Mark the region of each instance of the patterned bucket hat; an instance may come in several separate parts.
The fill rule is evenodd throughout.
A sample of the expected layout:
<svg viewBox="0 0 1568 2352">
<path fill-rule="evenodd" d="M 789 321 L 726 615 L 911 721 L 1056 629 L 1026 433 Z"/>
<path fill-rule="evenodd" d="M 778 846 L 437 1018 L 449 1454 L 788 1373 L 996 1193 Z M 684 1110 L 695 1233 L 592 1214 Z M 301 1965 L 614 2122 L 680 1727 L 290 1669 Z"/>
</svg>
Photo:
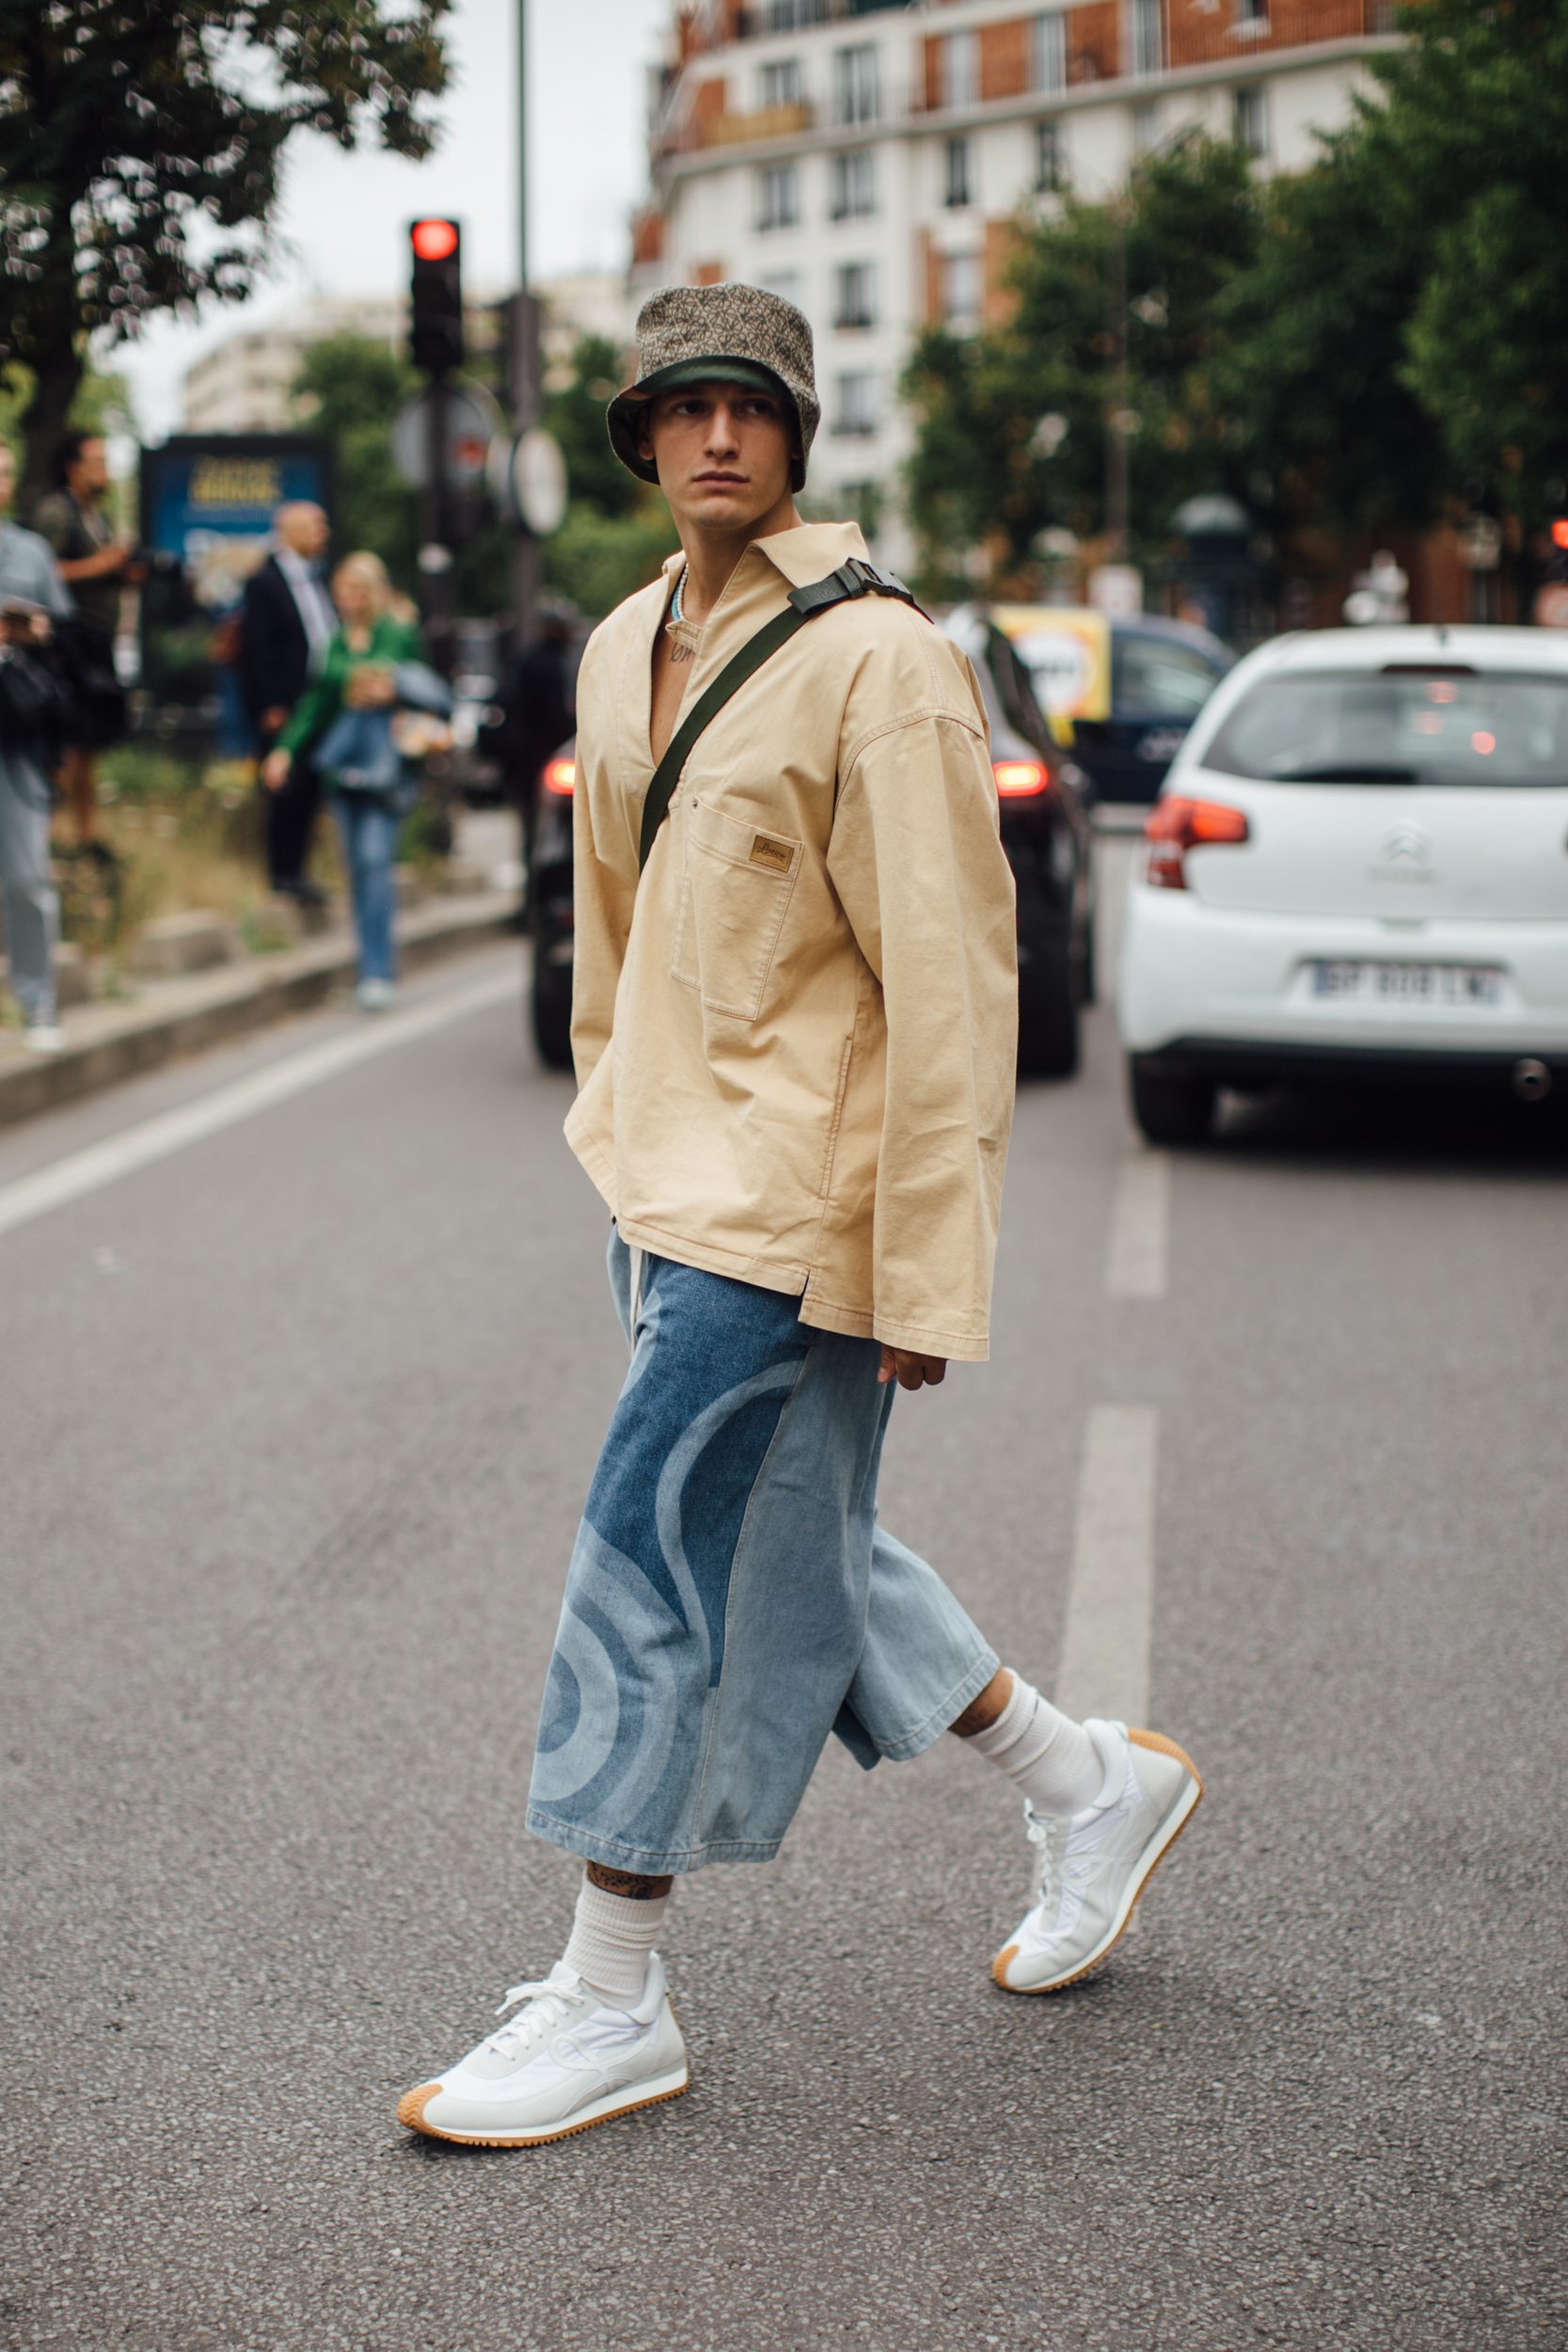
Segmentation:
<svg viewBox="0 0 1568 2352">
<path fill-rule="evenodd" d="M 608 405 L 607 420 L 610 442 L 621 461 L 642 481 L 657 482 L 657 468 L 638 451 L 642 410 L 657 393 L 698 382 L 734 382 L 786 398 L 800 426 L 800 454 L 791 467 L 792 488 L 803 488 L 807 460 L 821 413 L 815 387 L 811 328 L 803 314 L 787 300 L 754 286 L 736 283 L 703 287 L 682 286 L 662 290 L 644 303 L 637 320 L 638 376 Z"/>
</svg>

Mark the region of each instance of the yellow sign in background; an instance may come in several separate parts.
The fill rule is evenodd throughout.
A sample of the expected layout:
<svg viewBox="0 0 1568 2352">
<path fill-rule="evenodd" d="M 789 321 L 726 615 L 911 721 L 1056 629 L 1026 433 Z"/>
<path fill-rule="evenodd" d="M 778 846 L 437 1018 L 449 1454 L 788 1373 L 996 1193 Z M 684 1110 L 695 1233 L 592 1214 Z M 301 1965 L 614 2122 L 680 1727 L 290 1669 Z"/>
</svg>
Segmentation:
<svg viewBox="0 0 1568 2352">
<path fill-rule="evenodd" d="M 990 609 L 993 621 L 1013 644 L 1031 675 L 1037 700 L 1048 718 L 1094 721 L 1108 720 L 1111 708 L 1111 637 L 1106 616 L 1092 609 L 998 604 Z"/>
</svg>

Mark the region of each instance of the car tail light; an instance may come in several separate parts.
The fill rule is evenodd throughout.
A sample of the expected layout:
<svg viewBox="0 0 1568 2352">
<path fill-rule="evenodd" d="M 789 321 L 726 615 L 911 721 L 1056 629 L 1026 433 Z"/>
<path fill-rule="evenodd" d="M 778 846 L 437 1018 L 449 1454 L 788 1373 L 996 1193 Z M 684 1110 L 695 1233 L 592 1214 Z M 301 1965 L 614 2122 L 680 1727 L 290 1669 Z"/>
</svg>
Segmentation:
<svg viewBox="0 0 1568 2352">
<path fill-rule="evenodd" d="M 1050 782 L 1050 771 L 1044 764 L 1031 761 L 1009 760 L 993 763 L 993 774 L 998 794 L 1002 797 L 1018 797 L 1040 794 L 1046 790 Z"/>
<path fill-rule="evenodd" d="M 1148 848 L 1145 878 L 1150 886 L 1185 890 L 1184 853 L 1196 846 L 1245 843 L 1249 837 L 1248 822 L 1243 811 L 1222 803 L 1174 797 L 1160 800 L 1144 826 Z"/>
<path fill-rule="evenodd" d="M 544 787 L 546 791 L 568 797 L 574 793 L 576 775 L 576 761 L 569 758 L 557 758 L 546 763 L 543 772 Z"/>
</svg>

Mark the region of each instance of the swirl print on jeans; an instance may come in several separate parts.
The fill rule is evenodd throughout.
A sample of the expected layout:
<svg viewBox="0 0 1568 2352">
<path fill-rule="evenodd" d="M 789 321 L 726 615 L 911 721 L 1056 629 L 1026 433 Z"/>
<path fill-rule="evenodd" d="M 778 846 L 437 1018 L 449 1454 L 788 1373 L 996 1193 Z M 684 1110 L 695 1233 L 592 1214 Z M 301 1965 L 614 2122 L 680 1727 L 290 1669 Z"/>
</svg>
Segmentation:
<svg viewBox="0 0 1568 2352">
<path fill-rule="evenodd" d="M 863 1763 L 921 1749 L 990 1675 L 992 1654 L 931 1569 L 875 1527 L 876 1471 L 893 1391 L 877 1385 L 878 1344 L 802 1327 L 797 1299 L 650 1256 L 634 1331 L 630 1329 L 630 1252 L 613 1239 L 610 1272 L 634 1356 L 592 1485 L 572 1560 L 545 1697 L 527 1819 L 534 1833 L 590 1859 L 655 1875 L 721 1860 L 765 1859 L 777 1851 L 830 1731 L 837 1729 Z M 868 1639 L 868 1615 L 880 1620 L 886 1640 Z"/>
</svg>

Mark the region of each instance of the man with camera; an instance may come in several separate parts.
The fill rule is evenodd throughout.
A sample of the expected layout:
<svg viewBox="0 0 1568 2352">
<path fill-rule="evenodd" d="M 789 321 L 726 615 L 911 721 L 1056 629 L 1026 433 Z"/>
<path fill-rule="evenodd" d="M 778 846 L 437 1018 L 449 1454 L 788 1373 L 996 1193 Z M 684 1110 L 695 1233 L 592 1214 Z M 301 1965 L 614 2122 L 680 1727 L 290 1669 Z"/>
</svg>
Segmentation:
<svg viewBox="0 0 1568 2352">
<path fill-rule="evenodd" d="M 16 475 L 10 449 L 0 441 L 0 893 L 3 897 L 10 989 L 24 1014 L 26 1045 L 37 1053 L 57 1052 L 63 1041 L 55 1012 L 54 953 L 58 932 L 58 902 L 49 866 L 50 771 L 58 756 L 59 695 L 54 675 L 40 657 L 51 635 L 51 616 L 69 621 L 74 608 L 46 540 L 8 519 Z"/>
</svg>

